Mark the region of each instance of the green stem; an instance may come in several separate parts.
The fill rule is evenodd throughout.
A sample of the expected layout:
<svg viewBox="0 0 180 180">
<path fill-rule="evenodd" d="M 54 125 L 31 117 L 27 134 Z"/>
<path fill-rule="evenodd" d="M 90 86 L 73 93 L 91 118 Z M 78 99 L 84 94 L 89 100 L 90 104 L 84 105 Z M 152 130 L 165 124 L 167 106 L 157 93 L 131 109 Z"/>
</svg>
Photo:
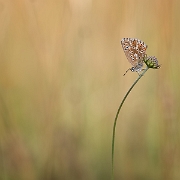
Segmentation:
<svg viewBox="0 0 180 180">
<path fill-rule="evenodd" d="M 112 143 L 112 180 L 114 180 L 114 155 L 115 139 L 115 135 L 116 125 L 119 113 L 121 109 L 124 102 L 131 91 L 136 84 L 146 72 L 149 68 L 147 67 L 143 72 L 143 73 L 139 75 L 139 76 L 136 80 L 132 85 L 124 97 L 120 105 L 116 114 L 116 116 L 114 122 L 113 128 Z"/>
</svg>

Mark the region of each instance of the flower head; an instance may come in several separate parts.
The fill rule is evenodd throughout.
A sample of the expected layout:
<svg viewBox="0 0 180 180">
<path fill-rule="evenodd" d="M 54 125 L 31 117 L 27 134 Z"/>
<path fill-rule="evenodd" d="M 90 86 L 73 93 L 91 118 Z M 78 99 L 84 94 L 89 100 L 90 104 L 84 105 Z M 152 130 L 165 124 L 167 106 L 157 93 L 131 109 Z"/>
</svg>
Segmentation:
<svg viewBox="0 0 180 180">
<path fill-rule="evenodd" d="M 161 67 L 158 63 L 158 61 L 156 57 L 154 56 L 148 56 L 150 57 L 145 57 L 144 60 L 145 63 L 149 68 L 158 69 Z"/>
</svg>

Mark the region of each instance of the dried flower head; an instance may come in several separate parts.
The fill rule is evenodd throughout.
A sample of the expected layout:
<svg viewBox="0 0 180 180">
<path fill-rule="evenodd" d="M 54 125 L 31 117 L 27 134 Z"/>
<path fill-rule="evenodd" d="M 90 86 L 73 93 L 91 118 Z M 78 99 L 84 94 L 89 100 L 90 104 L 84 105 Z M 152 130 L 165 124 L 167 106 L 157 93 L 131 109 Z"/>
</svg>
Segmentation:
<svg viewBox="0 0 180 180">
<path fill-rule="evenodd" d="M 145 63 L 149 68 L 158 69 L 161 67 L 158 63 L 158 61 L 156 57 L 154 56 L 148 56 L 150 57 L 145 57 L 144 60 Z"/>
</svg>

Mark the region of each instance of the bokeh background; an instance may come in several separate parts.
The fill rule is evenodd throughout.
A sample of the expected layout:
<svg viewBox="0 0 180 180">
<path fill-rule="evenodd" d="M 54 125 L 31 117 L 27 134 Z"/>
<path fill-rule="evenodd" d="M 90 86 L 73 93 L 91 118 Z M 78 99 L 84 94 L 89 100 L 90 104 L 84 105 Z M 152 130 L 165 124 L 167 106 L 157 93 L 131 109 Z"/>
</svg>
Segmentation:
<svg viewBox="0 0 180 180">
<path fill-rule="evenodd" d="M 122 109 L 117 123 L 115 147 L 115 179 L 128 180 L 180 180 L 180 58 L 179 44 L 180 40 L 180 1 L 176 0 L 104 0 L 0 0 L 0 7 L 0 179 L 7 180 L 109 180 L 111 176 L 111 144 L 113 123 L 119 105 L 126 92 L 138 76 L 130 71 L 123 77 L 124 72 L 131 66 L 125 56 L 119 41 L 124 37 L 134 37 L 142 40 L 148 45 L 147 54 L 156 56 L 162 66 L 159 70 L 148 70 L 144 77 L 137 84 L 127 99 Z"/>
</svg>

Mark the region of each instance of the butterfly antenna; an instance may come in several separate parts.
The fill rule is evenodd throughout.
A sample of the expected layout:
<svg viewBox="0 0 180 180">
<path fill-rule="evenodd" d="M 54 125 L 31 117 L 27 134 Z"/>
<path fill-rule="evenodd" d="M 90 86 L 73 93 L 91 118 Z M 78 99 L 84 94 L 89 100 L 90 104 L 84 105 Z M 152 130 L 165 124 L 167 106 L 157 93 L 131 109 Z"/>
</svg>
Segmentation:
<svg viewBox="0 0 180 180">
<path fill-rule="evenodd" d="M 131 68 L 130 68 L 127 70 L 126 71 L 123 75 L 124 77 L 126 74 Z"/>
</svg>

